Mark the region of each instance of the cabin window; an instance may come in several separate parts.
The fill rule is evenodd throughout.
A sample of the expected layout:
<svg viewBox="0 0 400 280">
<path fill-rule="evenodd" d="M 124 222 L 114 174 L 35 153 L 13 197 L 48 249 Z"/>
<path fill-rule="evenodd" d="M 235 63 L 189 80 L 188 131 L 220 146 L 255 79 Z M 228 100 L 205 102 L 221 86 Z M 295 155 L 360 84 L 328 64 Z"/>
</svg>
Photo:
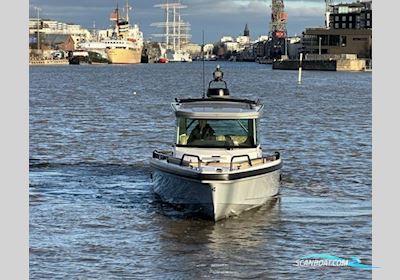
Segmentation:
<svg viewBox="0 0 400 280">
<path fill-rule="evenodd" d="M 226 148 L 233 147 L 246 148 L 255 147 L 257 144 L 257 127 L 255 119 L 223 120 L 178 118 L 177 123 L 177 139 L 176 143 L 178 146 L 197 147 L 217 147 Z"/>
</svg>

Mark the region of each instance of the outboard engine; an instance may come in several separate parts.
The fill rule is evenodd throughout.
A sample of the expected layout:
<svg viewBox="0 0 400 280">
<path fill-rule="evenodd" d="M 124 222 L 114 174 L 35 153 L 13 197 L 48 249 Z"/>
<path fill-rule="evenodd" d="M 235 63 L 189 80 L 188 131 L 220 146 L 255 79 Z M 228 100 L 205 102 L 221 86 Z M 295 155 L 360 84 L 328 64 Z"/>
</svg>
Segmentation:
<svg viewBox="0 0 400 280">
<path fill-rule="evenodd" d="M 218 64 L 216 69 L 213 73 L 213 77 L 214 79 L 210 81 L 209 86 L 207 92 L 207 97 L 210 98 L 229 98 L 229 91 L 227 87 L 227 83 L 223 80 L 223 73 L 219 65 Z"/>
</svg>

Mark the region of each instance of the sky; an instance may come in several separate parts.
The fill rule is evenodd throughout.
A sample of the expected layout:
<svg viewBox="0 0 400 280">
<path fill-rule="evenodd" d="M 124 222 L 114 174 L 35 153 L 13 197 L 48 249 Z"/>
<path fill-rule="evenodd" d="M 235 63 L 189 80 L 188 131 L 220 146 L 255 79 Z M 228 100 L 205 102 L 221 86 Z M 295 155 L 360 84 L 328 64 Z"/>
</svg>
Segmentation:
<svg viewBox="0 0 400 280">
<path fill-rule="evenodd" d="M 271 12 L 271 0 L 180 0 L 187 8 L 181 11 L 182 19 L 191 24 L 192 41 L 196 43 L 202 43 L 202 30 L 205 34 L 205 42 L 215 42 L 225 35 L 234 37 L 242 35 L 246 22 L 249 26 L 251 38 L 255 39 L 259 36 L 268 34 Z M 108 28 L 111 24 L 108 17 L 117 4 L 121 7 L 125 5 L 126 0 L 29 0 L 29 17 L 36 17 L 37 13 L 34 7 L 40 7 L 40 17 L 70 23 L 79 24 L 86 28 L 92 28 L 94 24 L 97 29 Z M 287 27 L 289 36 L 300 35 L 306 27 L 324 26 L 324 18 L 325 0 L 284 0 L 285 9 L 288 14 L 288 22 Z M 159 39 L 152 34 L 162 33 L 161 29 L 149 25 L 154 22 L 159 22 L 164 20 L 163 10 L 153 6 L 164 2 L 166 0 L 129 0 L 129 4 L 134 8 L 130 13 L 130 21 L 139 25 L 144 34 L 145 39 Z"/>
</svg>

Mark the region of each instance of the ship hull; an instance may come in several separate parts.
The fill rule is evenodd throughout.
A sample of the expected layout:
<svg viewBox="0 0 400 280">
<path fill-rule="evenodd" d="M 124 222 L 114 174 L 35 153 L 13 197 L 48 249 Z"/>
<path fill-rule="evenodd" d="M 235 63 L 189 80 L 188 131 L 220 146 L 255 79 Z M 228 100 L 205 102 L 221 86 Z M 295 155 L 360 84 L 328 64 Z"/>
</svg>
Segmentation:
<svg viewBox="0 0 400 280">
<path fill-rule="evenodd" d="M 152 164 L 154 170 L 152 174 L 154 192 L 159 195 L 162 201 L 188 209 L 201 216 L 216 221 L 235 215 L 239 215 L 242 212 L 261 206 L 277 195 L 279 194 L 280 180 L 280 166 L 272 169 L 262 174 L 233 180 L 199 180 L 182 176 L 163 168 L 154 161 Z"/>
<path fill-rule="evenodd" d="M 74 57 L 69 58 L 69 64 L 75 65 L 90 64 L 91 64 L 91 62 L 89 58 L 89 57 L 78 56 L 74 56 Z"/>
<path fill-rule="evenodd" d="M 141 63 L 141 58 L 142 50 L 140 49 L 107 49 L 106 52 L 108 56 L 110 65 L 111 64 L 136 64 Z"/>
</svg>

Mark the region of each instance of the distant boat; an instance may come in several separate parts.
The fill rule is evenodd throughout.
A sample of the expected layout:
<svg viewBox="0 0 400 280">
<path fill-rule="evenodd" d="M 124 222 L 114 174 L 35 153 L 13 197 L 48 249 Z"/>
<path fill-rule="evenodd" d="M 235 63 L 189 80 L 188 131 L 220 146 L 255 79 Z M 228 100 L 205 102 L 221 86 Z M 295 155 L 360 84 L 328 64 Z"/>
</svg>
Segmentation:
<svg viewBox="0 0 400 280">
<path fill-rule="evenodd" d="M 90 64 L 108 64 L 109 62 L 108 58 L 103 57 L 100 53 L 91 51 L 88 51 L 89 56 Z"/>
<path fill-rule="evenodd" d="M 157 63 L 168 63 L 168 59 L 163 57 L 159 57 L 157 61 Z"/>
<path fill-rule="evenodd" d="M 78 48 L 82 50 L 84 50 L 88 52 L 91 60 L 95 63 L 108 63 L 109 61 L 108 56 L 106 52 L 106 48 L 107 46 L 104 42 L 100 42 L 90 41 L 88 42 L 82 42 L 78 44 Z"/>
<path fill-rule="evenodd" d="M 217 56 L 214 54 L 210 55 L 206 55 L 204 58 L 204 60 L 209 61 L 216 61 L 217 60 Z"/>
<path fill-rule="evenodd" d="M 84 50 L 76 50 L 74 51 L 70 51 L 68 55 L 68 58 L 69 64 L 81 65 L 84 64 L 96 64 L 105 63 L 105 64 L 109 62 L 108 59 L 104 58 L 102 55 L 97 52 L 90 51 Z"/>
<path fill-rule="evenodd" d="M 176 50 L 168 49 L 165 54 L 166 58 L 169 62 L 192 62 L 192 58 L 191 56 L 188 52 L 181 50 Z"/>
<path fill-rule="evenodd" d="M 92 63 L 90 61 L 89 54 L 87 51 L 81 50 L 76 50 L 74 51 L 70 51 L 68 54 L 68 58 L 69 64 L 79 65 L 84 64 L 88 64 Z"/>
</svg>

